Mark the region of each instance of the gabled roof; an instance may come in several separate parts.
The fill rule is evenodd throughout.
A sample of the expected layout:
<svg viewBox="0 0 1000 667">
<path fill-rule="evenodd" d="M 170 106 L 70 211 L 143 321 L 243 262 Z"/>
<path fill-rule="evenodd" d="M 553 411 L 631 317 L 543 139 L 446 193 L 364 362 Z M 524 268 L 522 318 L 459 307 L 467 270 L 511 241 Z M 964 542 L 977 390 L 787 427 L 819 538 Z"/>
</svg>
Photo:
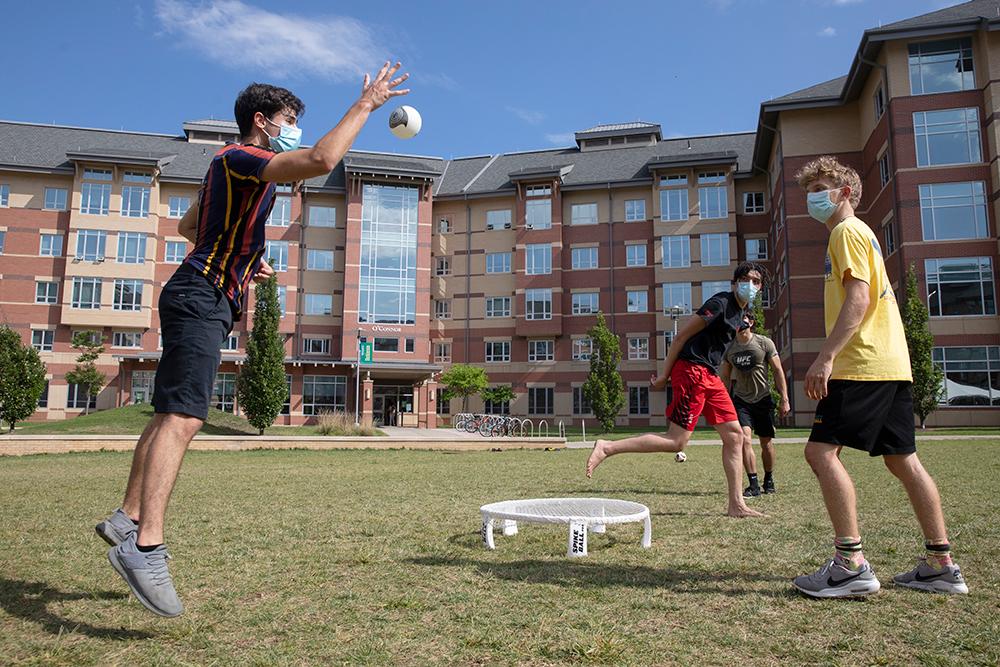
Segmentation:
<svg viewBox="0 0 1000 667">
<path fill-rule="evenodd" d="M 983 20 L 995 20 L 1000 19 L 1000 0 L 973 0 L 964 3 L 931 12 L 885 25 L 870 32 L 906 30 L 917 28 L 933 27 L 952 22 L 957 22 Z"/>
<path fill-rule="evenodd" d="M 846 75 L 828 81 L 805 88 L 771 100 L 770 103 L 797 101 L 820 99 L 835 97 L 839 97 L 843 89 L 844 84 L 847 79 Z"/>
</svg>

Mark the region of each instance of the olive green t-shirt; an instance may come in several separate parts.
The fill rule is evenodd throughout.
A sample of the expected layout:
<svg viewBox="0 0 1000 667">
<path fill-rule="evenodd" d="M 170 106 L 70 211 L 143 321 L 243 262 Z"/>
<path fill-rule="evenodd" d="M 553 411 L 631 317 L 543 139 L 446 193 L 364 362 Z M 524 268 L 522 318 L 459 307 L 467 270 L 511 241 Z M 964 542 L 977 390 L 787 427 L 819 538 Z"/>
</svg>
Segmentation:
<svg viewBox="0 0 1000 667">
<path fill-rule="evenodd" d="M 740 342 L 738 338 L 734 339 L 725 352 L 724 358 L 732 368 L 731 376 L 734 384 L 734 396 L 748 403 L 755 403 L 770 395 L 768 361 L 777 354 L 775 345 L 769 338 L 753 333 L 750 339 L 746 344 Z"/>
</svg>

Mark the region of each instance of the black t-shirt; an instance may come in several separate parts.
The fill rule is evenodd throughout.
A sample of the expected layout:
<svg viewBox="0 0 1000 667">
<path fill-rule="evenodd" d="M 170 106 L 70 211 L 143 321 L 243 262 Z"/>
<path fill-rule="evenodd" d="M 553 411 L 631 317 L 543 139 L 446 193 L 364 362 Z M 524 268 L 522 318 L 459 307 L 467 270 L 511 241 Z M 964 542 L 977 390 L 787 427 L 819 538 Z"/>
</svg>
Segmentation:
<svg viewBox="0 0 1000 667">
<path fill-rule="evenodd" d="M 724 352 L 728 345 L 735 337 L 738 330 L 744 323 L 746 311 L 739 303 L 737 297 L 730 291 L 715 294 L 703 304 L 697 313 L 706 322 L 706 328 L 688 340 L 677 357 L 709 368 L 718 375 Z"/>
</svg>

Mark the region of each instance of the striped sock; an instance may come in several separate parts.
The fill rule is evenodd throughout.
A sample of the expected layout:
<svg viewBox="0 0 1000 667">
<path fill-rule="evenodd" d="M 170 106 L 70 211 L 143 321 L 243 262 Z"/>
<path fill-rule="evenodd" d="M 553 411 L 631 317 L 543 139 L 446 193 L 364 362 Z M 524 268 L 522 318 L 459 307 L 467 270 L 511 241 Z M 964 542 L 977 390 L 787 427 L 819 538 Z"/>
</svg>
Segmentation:
<svg viewBox="0 0 1000 667">
<path fill-rule="evenodd" d="M 859 537 L 835 537 L 835 559 L 839 564 L 848 569 L 855 571 L 860 570 L 866 561 L 862 551 L 862 545 Z"/>
<path fill-rule="evenodd" d="M 952 560 L 950 552 L 950 544 L 946 542 L 938 544 L 927 543 L 925 543 L 926 555 L 926 561 L 928 565 L 935 569 L 941 569 L 948 565 L 952 565 Z"/>
</svg>

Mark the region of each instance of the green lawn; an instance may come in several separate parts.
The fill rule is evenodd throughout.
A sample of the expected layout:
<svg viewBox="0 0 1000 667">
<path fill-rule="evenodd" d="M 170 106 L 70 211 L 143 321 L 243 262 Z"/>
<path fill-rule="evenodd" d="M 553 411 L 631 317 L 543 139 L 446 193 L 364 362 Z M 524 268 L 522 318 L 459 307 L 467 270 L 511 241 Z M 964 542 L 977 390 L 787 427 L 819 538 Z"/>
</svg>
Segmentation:
<svg viewBox="0 0 1000 667">
<path fill-rule="evenodd" d="M 188 611 L 173 621 L 152 616 L 133 599 L 106 561 L 104 547 L 92 526 L 119 502 L 130 459 L 124 452 L 0 458 L 0 663 L 19 665 L 157 664 L 162 665 L 387 664 L 510 665 L 602 664 L 907 665 L 994 665 L 1000 662 L 998 601 L 1000 543 L 997 513 L 998 442 L 936 442 L 922 445 L 922 458 L 939 482 L 956 552 L 973 593 L 965 597 L 941 597 L 888 586 L 892 574 L 911 567 L 921 542 L 904 494 L 879 462 L 847 451 L 844 457 L 857 482 L 866 550 L 885 586 L 881 593 L 864 601 L 816 601 L 793 592 L 788 580 L 819 565 L 830 553 L 830 532 L 818 490 L 797 445 L 779 445 L 778 494 L 755 502 L 770 515 L 762 520 L 726 519 L 719 448 L 695 445 L 684 465 L 663 454 L 612 457 L 588 480 L 582 475 L 587 450 L 452 453 L 421 451 L 274 451 L 189 453 L 173 497 L 167 535 L 174 559 L 169 563 Z M 564 529 L 524 525 L 516 537 L 497 536 L 498 550 L 489 553 L 479 544 L 479 505 L 519 497 L 594 495 L 628 499 L 649 505 L 653 520 L 653 548 L 639 547 L 640 525 L 609 527 L 607 535 L 592 536 L 589 558 L 568 561 Z"/>
</svg>

